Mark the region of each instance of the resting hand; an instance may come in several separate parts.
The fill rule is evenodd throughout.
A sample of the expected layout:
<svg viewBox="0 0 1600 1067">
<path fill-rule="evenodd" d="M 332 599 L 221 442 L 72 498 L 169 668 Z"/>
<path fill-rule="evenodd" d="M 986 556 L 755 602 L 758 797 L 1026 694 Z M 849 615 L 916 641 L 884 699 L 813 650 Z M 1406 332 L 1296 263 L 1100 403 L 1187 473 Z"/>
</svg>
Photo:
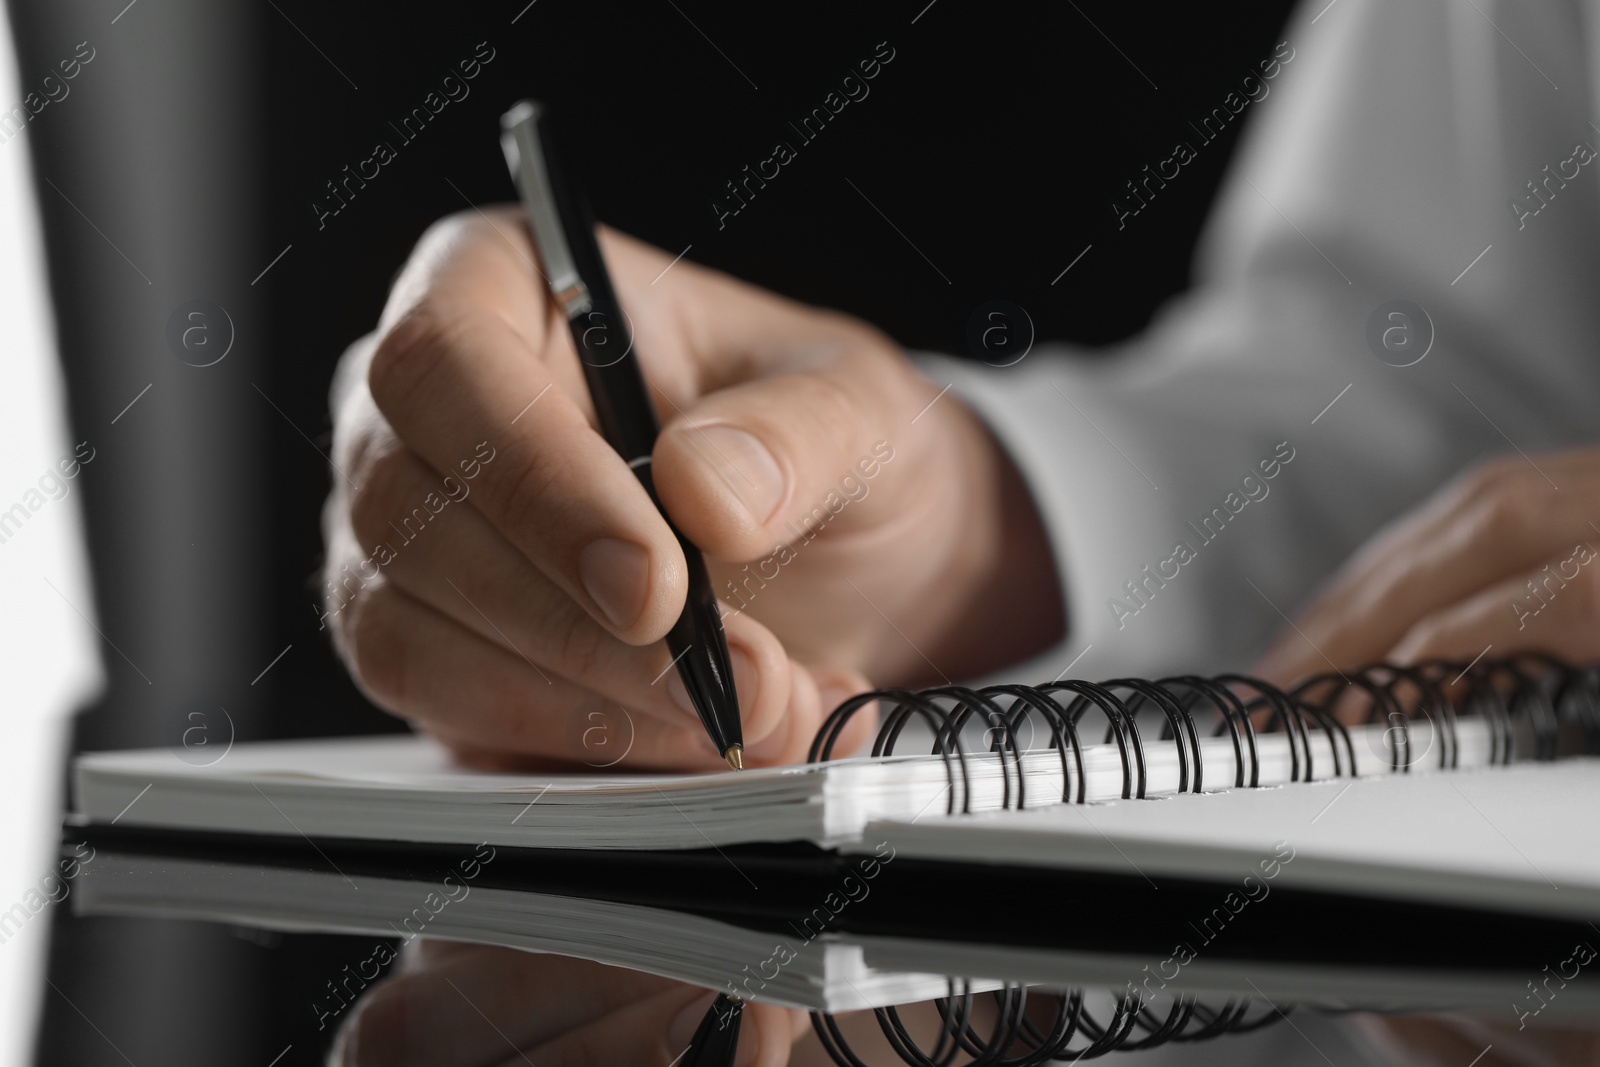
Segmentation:
<svg viewBox="0 0 1600 1067">
<path fill-rule="evenodd" d="M 1386 660 L 1404 664 L 1437 657 L 1467 662 L 1485 652 L 1497 658 L 1523 651 L 1545 651 L 1583 665 L 1600 659 L 1600 449 L 1586 448 L 1563 452 L 1501 458 L 1475 469 L 1368 542 L 1255 668 L 1262 676 L 1286 685 L 1309 675 Z"/>
</svg>

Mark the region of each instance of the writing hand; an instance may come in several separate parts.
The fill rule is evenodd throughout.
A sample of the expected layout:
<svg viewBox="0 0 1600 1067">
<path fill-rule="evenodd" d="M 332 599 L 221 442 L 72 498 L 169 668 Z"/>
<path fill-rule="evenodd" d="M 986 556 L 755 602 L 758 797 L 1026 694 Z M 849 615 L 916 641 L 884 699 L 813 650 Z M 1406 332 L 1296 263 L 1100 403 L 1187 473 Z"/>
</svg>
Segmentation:
<svg viewBox="0 0 1600 1067">
<path fill-rule="evenodd" d="M 341 471 L 324 515 L 328 544 L 326 607 L 341 652 L 372 699 L 462 750 L 598 765 L 623 754 L 624 767 L 719 767 L 661 642 L 685 602 L 685 562 L 676 540 L 632 472 L 599 434 L 566 323 L 548 300 L 519 211 L 507 207 L 445 219 L 426 234 L 398 279 L 375 335 L 348 352 L 336 383 L 334 461 Z M 707 554 L 715 587 L 723 598 L 750 763 L 798 761 L 826 709 L 869 684 L 956 678 L 1026 654 L 1057 635 L 1060 608 L 1047 545 L 1022 483 L 985 429 L 960 402 L 920 375 L 897 347 L 863 322 L 789 301 L 605 230 L 601 241 L 665 427 L 652 456 L 655 484 L 672 521 Z M 1007 593 L 1006 575 L 1026 575 L 1026 595 Z M 865 719 L 844 742 L 861 743 L 871 728 Z"/>
</svg>

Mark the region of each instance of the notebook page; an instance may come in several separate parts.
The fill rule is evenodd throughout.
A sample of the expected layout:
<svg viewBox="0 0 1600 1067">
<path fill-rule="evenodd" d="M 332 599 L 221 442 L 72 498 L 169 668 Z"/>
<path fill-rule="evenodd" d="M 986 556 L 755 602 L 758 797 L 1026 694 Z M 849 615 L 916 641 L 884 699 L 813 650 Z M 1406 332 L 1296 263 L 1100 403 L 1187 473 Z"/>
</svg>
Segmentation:
<svg viewBox="0 0 1600 1067">
<path fill-rule="evenodd" d="M 1434 774 L 1398 774 L 1196 795 L 951 817 L 936 813 L 911 822 L 877 821 L 866 827 L 866 840 L 887 841 L 901 854 L 936 859 L 1085 869 L 1141 875 L 1158 882 L 1162 875 L 1235 882 L 1275 861 L 1277 884 L 1319 890 L 1426 900 L 1510 910 L 1546 912 L 1600 921 L 1600 758 L 1593 757 Z"/>
</svg>

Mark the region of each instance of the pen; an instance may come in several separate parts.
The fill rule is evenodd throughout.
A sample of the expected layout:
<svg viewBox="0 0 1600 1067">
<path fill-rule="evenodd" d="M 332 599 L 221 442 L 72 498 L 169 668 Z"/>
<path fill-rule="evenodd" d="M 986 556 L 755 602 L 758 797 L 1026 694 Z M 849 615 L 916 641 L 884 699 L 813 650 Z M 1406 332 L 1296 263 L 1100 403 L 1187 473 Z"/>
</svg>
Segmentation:
<svg viewBox="0 0 1600 1067">
<path fill-rule="evenodd" d="M 724 993 L 718 995 L 711 1004 L 677 1067 L 733 1067 L 741 1030 L 743 1002 Z"/>
<path fill-rule="evenodd" d="M 693 705 L 717 749 L 733 769 L 742 770 L 742 730 L 728 646 L 715 594 L 701 553 L 668 519 L 653 485 L 651 458 L 660 425 L 633 347 L 633 335 L 618 303 L 595 236 L 595 225 L 585 198 L 555 147 L 544 107 L 532 100 L 519 101 L 501 117 L 501 143 L 554 299 L 567 318 L 603 436 L 630 466 L 676 536 L 688 565 L 688 590 L 685 608 L 665 639 Z"/>
</svg>

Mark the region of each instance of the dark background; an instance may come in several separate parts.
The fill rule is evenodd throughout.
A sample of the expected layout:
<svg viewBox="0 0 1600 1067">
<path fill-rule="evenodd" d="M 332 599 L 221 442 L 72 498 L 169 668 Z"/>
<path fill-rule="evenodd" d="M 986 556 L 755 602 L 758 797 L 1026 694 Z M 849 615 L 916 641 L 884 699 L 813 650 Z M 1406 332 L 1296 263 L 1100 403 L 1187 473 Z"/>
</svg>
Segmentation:
<svg viewBox="0 0 1600 1067">
<path fill-rule="evenodd" d="M 25 86 L 87 36 L 102 53 L 30 137 L 38 172 L 68 190 L 101 182 L 71 204 L 38 182 L 75 433 L 125 436 L 85 478 L 84 497 L 101 625 L 133 663 L 177 663 L 147 683 L 106 646 L 108 690 L 78 717 L 79 748 L 169 744 L 181 709 L 198 696 L 225 705 L 241 739 L 396 728 L 356 693 L 317 627 L 318 512 L 328 486 L 327 382 L 342 349 L 374 324 L 390 282 L 420 232 L 436 217 L 513 196 L 497 141 L 499 112 L 524 94 L 552 103 L 567 128 L 598 131 L 573 150 L 599 219 L 677 253 L 803 300 L 845 309 L 877 323 L 908 347 L 964 353 L 973 312 L 995 298 L 1023 307 L 1042 338 L 1100 346 L 1139 331 L 1163 300 L 1186 287 L 1193 246 L 1243 122 L 1235 124 L 1120 233 L 1108 202 L 1148 163 L 1153 165 L 1273 47 L 1289 9 L 1285 0 L 1150 9 L 1102 0 L 1002 7 L 952 0 L 752 7 L 704 0 L 409 5 L 271 0 L 229 11 L 225 41 L 194 27 L 180 46 L 154 28 L 179 0 L 144 0 L 107 23 L 125 1 L 87 6 L 10 0 Z M 318 1033 L 309 1003 L 343 966 L 368 956 L 372 939 L 252 935 L 192 924 L 73 918 L 58 908 L 39 1064 L 265 1064 L 290 1045 L 281 1067 L 317 1063 L 331 1031 Z M 144 289 L 83 224 L 88 217 L 109 241 L 200 195 L 224 199 L 239 277 L 222 278 L 192 255 Z M 237 332 L 234 352 L 203 381 L 164 349 L 163 324 L 179 298 L 205 298 L 227 307 Z M 205 61 L 245 105 L 182 125 L 159 107 L 160 82 L 177 66 Z M 885 40 L 896 55 L 814 142 L 802 145 L 790 128 Z M 482 42 L 495 51 L 463 101 L 447 105 L 410 144 L 391 128 Z M 710 201 L 783 139 L 799 156 L 721 230 Z M 382 139 L 398 157 L 320 228 L 312 203 Z M 116 172 L 128 154 L 170 152 L 182 186 L 117 187 Z M 108 430 L 105 421 L 150 378 L 158 383 L 140 417 Z M 136 105 L 109 145 L 98 119 L 120 99 Z M 175 50 L 144 68 L 126 59 L 139 48 Z M 224 685 L 199 665 L 237 660 Z M 253 286 L 245 281 L 288 245 L 289 251 Z M 270 672 L 242 684 L 287 645 Z"/>
</svg>

